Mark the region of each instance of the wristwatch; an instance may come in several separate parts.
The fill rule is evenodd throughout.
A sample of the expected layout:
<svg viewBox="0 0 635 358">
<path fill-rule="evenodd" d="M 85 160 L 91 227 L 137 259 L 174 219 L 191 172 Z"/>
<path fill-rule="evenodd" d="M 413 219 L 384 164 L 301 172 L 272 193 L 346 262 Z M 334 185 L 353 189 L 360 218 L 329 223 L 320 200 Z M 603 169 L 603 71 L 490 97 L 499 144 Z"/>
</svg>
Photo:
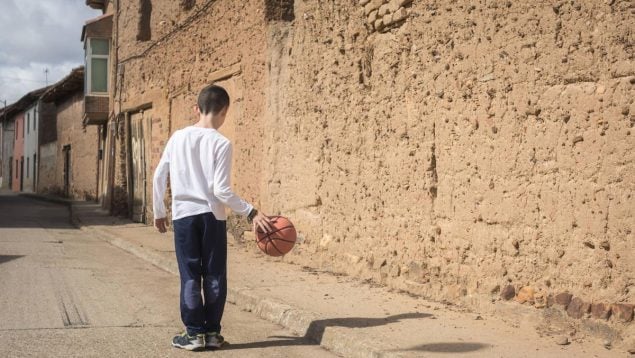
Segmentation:
<svg viewBox="0 0 635 358">
<path fill-rule="evenodd" d="M 248 215 L 247 218 L 250 224 L 251 223 L 252 223 L 254 218 L 258 213 L 258 212 L 256 208 L 253 208 Z"/>
</svg>

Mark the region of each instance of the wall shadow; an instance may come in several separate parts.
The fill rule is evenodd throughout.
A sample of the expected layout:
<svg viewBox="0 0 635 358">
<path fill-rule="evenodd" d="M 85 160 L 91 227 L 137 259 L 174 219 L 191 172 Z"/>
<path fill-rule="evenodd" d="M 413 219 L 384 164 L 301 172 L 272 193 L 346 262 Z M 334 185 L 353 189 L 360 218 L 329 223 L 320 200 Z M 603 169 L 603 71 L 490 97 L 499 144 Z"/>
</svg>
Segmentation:
<svg viewBox="0 0 635 358">
<path fill-rule="evenodd" d="M 312 345 L 318 345 L 321 343 L 325 330 L 329 327 L 362 328 L 375 327 L 389 324 L 399 322 L 406 319 L 419 319 L 431 317 L 433 315 L 426 313 L 405 313 L 381 318 L 351 317 L 347 318 L 337 318 L 312 321 L 305 335 L 301 337 L 289 336 L 272 336 L 268 338 L 274 338 L 277 340 L 272 340 L 234 344 L 230 344 L 223 346 L 222 350 L 233 350 L 289 346 Z"/>
<path fill-rule="evenodd" d="M 5 228 L 25 228 L 70 229 L 77 229 L 71 224 L 69 206 L 31 198 L 21 195 L 8 195 L 4 193 L 0 195 L 0 229 Z"/>
</svg>

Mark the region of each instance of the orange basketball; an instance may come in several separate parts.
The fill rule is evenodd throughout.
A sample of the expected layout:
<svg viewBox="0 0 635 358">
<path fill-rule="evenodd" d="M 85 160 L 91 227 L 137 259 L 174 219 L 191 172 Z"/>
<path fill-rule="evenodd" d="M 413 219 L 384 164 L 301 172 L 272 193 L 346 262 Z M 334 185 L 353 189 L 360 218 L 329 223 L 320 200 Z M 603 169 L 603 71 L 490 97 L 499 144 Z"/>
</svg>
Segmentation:
<svg viewBox="0 0 635 358">
<path fill-rule="evenodd" d="M 270 217 L 273 225 L 273 231 L 269 233 L 265 233 L 258 226 L 256 230 L 256 241 L 259 248 L 268 255 L 273 256 L 282 256 L 292 250 L 297 238 L 297 234 L 294 225 L 287 218 L 280 216 Z"/>
</svg>

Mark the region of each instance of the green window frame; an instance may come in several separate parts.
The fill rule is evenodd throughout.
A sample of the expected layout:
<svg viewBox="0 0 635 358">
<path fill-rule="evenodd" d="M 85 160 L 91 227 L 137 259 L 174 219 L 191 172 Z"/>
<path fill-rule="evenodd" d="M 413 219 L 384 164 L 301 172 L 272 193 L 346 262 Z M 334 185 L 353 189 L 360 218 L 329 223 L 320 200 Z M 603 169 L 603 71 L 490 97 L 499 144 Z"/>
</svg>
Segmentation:
<svg viewBox="0 0 635 358">
<path fill-rule="evenodd" d="M 110 60 L 109 62 L 110 39 L 106 38 L 89 38 L 87 42 L 86 51 L 85 66 L 86 70 L 85 75 L 85 93 L 95 95 L 107 95 L 108 93 L 109 80 L 108 76 Z"/>
</svg>

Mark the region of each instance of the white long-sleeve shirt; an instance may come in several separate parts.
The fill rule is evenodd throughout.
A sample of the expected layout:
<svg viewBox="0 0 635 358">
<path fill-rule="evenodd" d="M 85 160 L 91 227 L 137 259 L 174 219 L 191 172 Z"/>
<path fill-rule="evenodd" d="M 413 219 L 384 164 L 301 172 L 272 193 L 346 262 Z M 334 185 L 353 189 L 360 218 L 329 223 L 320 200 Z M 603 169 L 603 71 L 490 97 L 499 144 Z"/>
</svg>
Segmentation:
<svg viewBox="0 0 635 358">
<path fill-rule="evenodd" d="M 232 192 L 230 184 L 232 156 L 232 145 L 228 139 L 214 129 L 190 126 L 174 132 L 169 140 L 154 174 L 153 183 L 153 206 L 155 219 L 166 217 L 164 199 L 167 183 L 167 177 L 169 172 L 172 196 L 172 219 L 176 220 L 185 217 L 204 213 L 212 212 L 217 220 L 226 220 L 225 205 L 238 214 L 246 217 L 254 207 Z"/>
</svg>

